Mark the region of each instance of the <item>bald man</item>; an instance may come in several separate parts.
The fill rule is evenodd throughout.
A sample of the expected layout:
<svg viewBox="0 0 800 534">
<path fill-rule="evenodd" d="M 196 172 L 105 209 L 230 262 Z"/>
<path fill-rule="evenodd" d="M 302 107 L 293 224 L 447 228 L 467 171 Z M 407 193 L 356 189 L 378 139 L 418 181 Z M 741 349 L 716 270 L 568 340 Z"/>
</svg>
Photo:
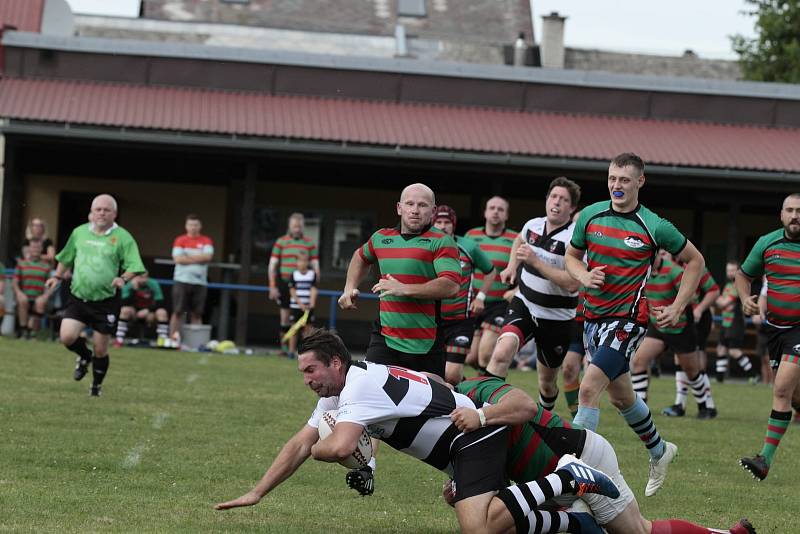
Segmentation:
<svg viewBox="0 0 800 534">
<path fill-rule="evenodd" d="M 57 265 L 54 276 L 46 281 L 47 288 L 53 288 L 63 279 L 65 272 L 72 270 L 72 275 L 69 296 L 60 330 L 60 341 L 77 356 L 73 377 L 77 382 L 86 375 L 92 363 L 93 381 L 90 391 L 91 396 L 98 397 L 101 393 L 101 386 L 109 367 L 108 347 L 110 336 L 114 333 L 121 304 L 120 289 L 136 275 L 146 273 L 136 242 L 129 232 L 116 224 L 117 202 L 111 195 L 103 194 L 94 198 L 89 215 L 89 222 L 78 227 L 73 230 L 65 247 L 56 255 Z M 80 334 L 87 326 L 93 330 L 94 354 Z"/>
</svg>

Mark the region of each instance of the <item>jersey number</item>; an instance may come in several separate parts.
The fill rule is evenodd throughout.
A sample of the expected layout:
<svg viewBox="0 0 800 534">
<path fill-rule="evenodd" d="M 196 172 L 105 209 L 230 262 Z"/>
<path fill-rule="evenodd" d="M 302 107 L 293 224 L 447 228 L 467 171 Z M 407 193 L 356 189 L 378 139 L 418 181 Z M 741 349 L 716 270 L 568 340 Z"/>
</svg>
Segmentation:
<svg viewBox="0 0 800 534">
<path fill-rule="evenodd" d="M 410 380 L 425 385 L 429 385 L 428 380 L 424 377 L 413 373 L 406 369 L 398 367 L 387 366 L 389 374 L 383 388 L 386 393 L 395 405 L 399 405 L 408 392 Z"/>
</svg>

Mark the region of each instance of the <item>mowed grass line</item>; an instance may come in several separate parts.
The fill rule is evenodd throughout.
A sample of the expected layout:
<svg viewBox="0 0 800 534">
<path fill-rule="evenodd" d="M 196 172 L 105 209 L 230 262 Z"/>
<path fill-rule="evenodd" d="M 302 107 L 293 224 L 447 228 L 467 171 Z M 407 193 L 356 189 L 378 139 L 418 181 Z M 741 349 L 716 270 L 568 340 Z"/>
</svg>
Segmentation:
<svg viewBox="0 0 800 534">
<path fill-rule="evenodd" d="M 362 532 L 456 532 L 455 516 L 439 495 L 444 475 L 387 447 L 381 447 L 375 496 L 363 499 L 344 486 L 345 468 L 308 460 L 293 477 L 255 507 L 216 513 L 213 503 L 237 497 L 256 484 L 284 442 L 305 423 L 317 399 L 303 384 L 294 362 L 272 357 L 230 356 L 129 349 L 114 350 L 103 398 L 88 397 L 89 376 L 78 384 L 71 379 L 73 357 L 59 344 L 0 340 L 0 532 L 327 532 L 357 529 Z M 739 456 L 759 451 L 770 406 L 771 392 L 767 387 L 738 384 L 713 385 L 721 416 L 712 421 L 696 421 L 691 398 L 688 417 L 671 420 L 657 413 L 672 401 L 674 388 L 671 377 L 653 381 L 650 404 L 662 435 L 680 445 L 679 455 L 662 490 L 652 498 L 642 497 L 647 475 L 647 455 L 642 445 L 611 406 L 604 403 L 599 429 L 616 448 L 623 471 L 647 518 L 683 517 L 709 526 L 728 527 L 741 517 L 749 516 L 761 532 L 796 532 L 792 482 L 800 478 L 797 462 L 799 429 L 792 426 L 781 444 L 776 466 L 767 481 L 757 484 L 736 464 Z M 512 373 L 509 381 L 535 393 L 535 373 Z M 561 397 L 557 409 L 567 413 Z"/>
</svg>

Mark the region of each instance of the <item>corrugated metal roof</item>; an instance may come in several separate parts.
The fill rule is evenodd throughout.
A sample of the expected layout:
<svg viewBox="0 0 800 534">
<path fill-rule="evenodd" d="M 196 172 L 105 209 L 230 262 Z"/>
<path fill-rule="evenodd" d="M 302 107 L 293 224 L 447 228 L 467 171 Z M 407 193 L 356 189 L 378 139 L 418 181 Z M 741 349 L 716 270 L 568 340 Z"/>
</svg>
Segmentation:
<svg viewBox="0 0 800 534">
<path fill-rule="evenodd" d="M 268 95 L 256 93 L 74 81 L 5 78 L 0 81 L 0 118 L 105 126 L 371 144 L 457 151 L 598 160 L 607 160 L 623 151 L 635 151 L 651 164 L 767 171 L 800 172 L 800 129 L 762 127 L 589 115 L 520 112 L 484 108 Z"/>
<path fill-rule="evenodd" d="M 45 0 L 0 0 L 0 27 L 5 26 L 13 27 L 20 31 L 39 32 L 41 28 L 42 17 Z"/>
</svg>

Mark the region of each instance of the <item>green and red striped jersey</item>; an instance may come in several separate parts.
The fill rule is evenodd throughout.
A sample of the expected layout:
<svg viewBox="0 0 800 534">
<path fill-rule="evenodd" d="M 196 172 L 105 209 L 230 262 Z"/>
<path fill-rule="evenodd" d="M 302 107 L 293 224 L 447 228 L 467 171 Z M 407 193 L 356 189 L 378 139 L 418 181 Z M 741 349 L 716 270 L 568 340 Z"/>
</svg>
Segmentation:
<svg viewBox="0 0 800 534">
<path fill-rule="evenodd" d="M 443 320 L 461 320 L 469 317 L 469 309 L 473 295 L 473 283 L 475 276 L 478 272 L 485 274 L 491 272 L 493 265 L 491 261 L 475 242 L 465 237 L 454 237 L 458 248 L 461 273 L 459 292 L 455 298 L 442 300 L 441 315 Z"/>
<path fill-rule="evenodd" d="M 673 327 L 657 328 L 657 316 L 653 308 L 660 306 L 668 306 L 673 303 L 677 295 L 684 270 L 677 264 L 665 258 L 659 269 L 654 269 L 646 285 L 645 292 L 648 303 L 650 324 L 654 326 L 659 331 L 666 334 L 679 334 L 686 328 L 689 318 L 687 313 L 688 308 L 683 310 L 677 324 Z"/>
<path fill-rule="evenodd" d="M 299 250 L 304 250 L 308 252 L 310 261 L 318 260 L 318 251 L 317 246 L 311 238 L 302 235 L 298 238 L 294 238 L 288 234 L 278 238 L 273 246 L 271 254 L 271 259 L 275 259 L 279 261 L 279 275 L 282 280 L 287 281 L 291 278 L 292 273 L 297 269 L 297 254 Z"/>
<path fill-rule="evenodd" d="M 786 237 L 783 228 L 763 236 L 758 240 L 740 268 L 744 274 L 755 279 L 763 274 L 767 277 L 767 321 L 777 327 L 789 328 L 800 325 L 800 240 L 791 240 Z"/>
<path fill-rule="evenodd" d="M 609 317 L 624 317 L 643 325 L 647 323 L 648 313 L 644 291 L 658 248 L 675 255 L 680 254 L 688 240 L 669 222 L 640 204 L 633 212 L 620 213 L 613 210 L 610 201 L 603 201 L 590 205 L 582 210 L 573 233 L 571 244 L 575 249 L 586 250 L 589 269 L 605 265 L 605 284 L 597 289 L 586 288 L 584 317 L 591 321 Z"/>
<path fill-rule="evenodd" d="M 401 234 L 399 227 L 381 229 L 375 232 L 359 250 L 360 257 L 367 263 L 378 263 L 381 278 L 390 275 L 403 284 L 423 284 L 442 276 L 458 283 L 461 277 L 461 271 L 456 244 L 452 237 L 433 227 L 426 228 L 419 234 Z M 426 354 L 435 344 L 440 314 L 440 301 L 400 296 L 381 296 L 380 301 L 380 330 L 390 348 L 409 354 Z"/>
<path fill-rule="evenodd" d="M 30 298 L 35 298 L 43 294 L 45 290 L 45 283 L 51 270 L 49 262 L 42 260 L 38 261 L 24 260 L 20 259 L 17 263 L 14 275 L 20 288 L 24 294 Z"/>
<path fill-rule="evenodd" d="M 545 443 L 535 427 L 553 428 L 558 427 L 571 428 L 570 424 L 563 420 L 555 413 L 544 409 L 537 403 L 537 410 L 532 419 L 524 424 L 510 427 L 506 469 L 508 477 L 517 482 L 533 481 L 554 471 L 560 457 Z M 455 387 L 456 391 L 468 396 L 479 406 L 486 404 L 496 404 L 504 395 L 513 390 L 513 387 L 501 379 L 490 377 L 467 378 Z"/>
<path fill-rule="evenodd" d="M 465 235 L 466 238 L 472 239 L 489 258 L 496 269 L 498 274 L 487 295 L 486 304 L 503 300 L 503 295 L 511 286 L 500 281 L 499 273 L 508 265 L 512 246 L 514 240 L 519 233 L 510 229 L 504 229 L 502 233 L 497 236 L 489 236 L 486 232 L 484 227 L 477 227 L 468 231 Z M 475 272 L 475 285 L 480 287 L 484 280 L 484 273 Z"/>
<path fill-rule="evenodd" d="M 725 299 L 727 303 L 731 303 L 733 306 L 728 306 L 722 310 L 721 317 L 721 326 L 725 328 L 729 328 L 737 318 L 737 315 L 741 317 L 737 320 L 743 320 L 743 316 L 741 312 L 741 305 L 738 299 L 738 292 L 736 289 L 734 282 L 729 281 L 725 285 L 720 296 Z"/>
</svg>

